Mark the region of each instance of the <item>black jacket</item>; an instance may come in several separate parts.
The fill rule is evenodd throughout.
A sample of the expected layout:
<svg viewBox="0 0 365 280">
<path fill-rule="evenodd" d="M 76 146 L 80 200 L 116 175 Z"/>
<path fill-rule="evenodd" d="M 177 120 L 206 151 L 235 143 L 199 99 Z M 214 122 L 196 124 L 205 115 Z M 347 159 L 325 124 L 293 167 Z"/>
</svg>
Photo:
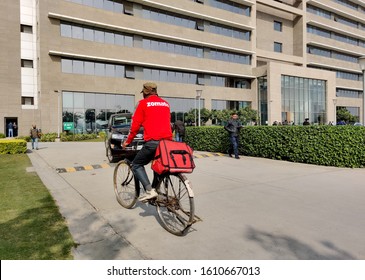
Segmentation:
<svg viewBox="0 0 365 280">
<path fill-rule="evenodd" d="M 241 122 L 238 120 L 236 120 L 230 119 L 225 126 L 225 130 L 229 132 L 231 136 L 238 136 L 239 134 L 240 129 L 242 126 Z"/>
<path fill-rule="evenodd" d="M 173 131 L 176 131 L 180 136 L 184 136 L 185 134 L 185 127 L 184 123 L 180 120 L 178 120 L 174 123 L 173 127 Z"/>
</svg>

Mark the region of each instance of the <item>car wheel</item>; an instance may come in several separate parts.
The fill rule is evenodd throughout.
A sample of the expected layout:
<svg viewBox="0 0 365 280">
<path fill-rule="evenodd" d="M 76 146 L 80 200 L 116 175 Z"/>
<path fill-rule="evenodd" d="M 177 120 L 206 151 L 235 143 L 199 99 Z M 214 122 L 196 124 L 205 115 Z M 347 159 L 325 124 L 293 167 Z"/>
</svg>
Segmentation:
<svg viewBox="0 0 365 280">
<path fill-rule="evenodd" d="M 110 147 L 107 147 L 107 153 L 106 155 L 110 163 L 114 163 L 116 159 L 115 158 L 113 155 L 111 150 Z"/>
</svg>

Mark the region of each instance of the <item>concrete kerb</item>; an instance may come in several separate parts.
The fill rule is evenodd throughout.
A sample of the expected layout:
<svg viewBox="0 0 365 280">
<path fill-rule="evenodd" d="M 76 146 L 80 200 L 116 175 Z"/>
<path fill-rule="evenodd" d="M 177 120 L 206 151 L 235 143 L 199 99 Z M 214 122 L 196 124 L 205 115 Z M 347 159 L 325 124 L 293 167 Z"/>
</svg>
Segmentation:
<svg viewBox="0 0 365 280">
<path fill-rule="evenodd" d="M 73 250 L 74 259 L 84 260 L 113 259 L 116 257 L 119 259 L 146 259 L 146 257 L 129 243 L 123 236 L 117 234 L 110 224 L 98 214 L 98 211 L 78 192 L 57 173 L 38 153 L 28 151 L 28 155 L 35 170 L 45 186 L 47 187 L 57 204 L 61 214 L 66 220 L 68 224 L 69 230 L 77 246 Z M 115 248 L 118 248 L 118 252 L 116 255 Z"/>
</svg>

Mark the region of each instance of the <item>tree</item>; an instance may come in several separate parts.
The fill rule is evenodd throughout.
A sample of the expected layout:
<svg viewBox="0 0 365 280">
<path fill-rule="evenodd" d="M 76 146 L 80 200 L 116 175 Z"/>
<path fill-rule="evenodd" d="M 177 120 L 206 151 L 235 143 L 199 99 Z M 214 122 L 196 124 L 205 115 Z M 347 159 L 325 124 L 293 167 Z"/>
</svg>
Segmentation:
<svg viewBox="0 0 365 280">
<path fill-rule="evenodd" d="M 233 111 L 225 109 L 223 110 L 212 110 L 211 115 L 212 124 L 220 125 L 224 125 L 226 121 L 230 118 L 231 114 Z"/>
<path fill-rule="evenodd" d="M 251 107 L 244 107 L 246 108 L 241 108 L 238 112 L 239 117 L 240 119 L 243 124 L 247 124 L 251 122 L 257 122 L 259 118 L 258 117 L 258 112 L 255 110 L 251 109 Z"/>
<path fill-rule="evenodd" d="M 199 117 L 198 109 L 191 109 L 185 116 L 185 120 L 186 122 L 198 125 L 198 115 Z M 201 108 L 203 109 L 200 109 L 200 113 L 201 125 L 205 125 L 206 122 L 210 119 L 212 114 L 211 111 L 205 108 Z"/>
<path fill-rule="evenodd" d="M 359 117 L 358 116 L 354 116 L 345 108 L 347 107 L 337 107 L 336 110 L 336 118 L 338 122 L 341 121 L 343 121 L 347 123 L 354 123 L 359 121 Z"/>
</svg>

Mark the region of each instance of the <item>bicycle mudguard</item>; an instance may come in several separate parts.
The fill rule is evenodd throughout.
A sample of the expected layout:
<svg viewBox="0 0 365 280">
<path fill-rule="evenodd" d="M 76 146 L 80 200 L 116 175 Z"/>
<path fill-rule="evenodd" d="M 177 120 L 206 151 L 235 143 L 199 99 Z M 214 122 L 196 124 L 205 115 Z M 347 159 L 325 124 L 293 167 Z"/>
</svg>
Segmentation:
<svg viewBox="0 0 365 280">
<path fill-rule="evenodd" d="M 194 193 L 191 187 L 190 186 L 191 184 L 189 180 L 188 179 L 184 181 L 185 184 L 188 191 L 189 198 L 190 197 L 194 197 Z"/>
</svg>

